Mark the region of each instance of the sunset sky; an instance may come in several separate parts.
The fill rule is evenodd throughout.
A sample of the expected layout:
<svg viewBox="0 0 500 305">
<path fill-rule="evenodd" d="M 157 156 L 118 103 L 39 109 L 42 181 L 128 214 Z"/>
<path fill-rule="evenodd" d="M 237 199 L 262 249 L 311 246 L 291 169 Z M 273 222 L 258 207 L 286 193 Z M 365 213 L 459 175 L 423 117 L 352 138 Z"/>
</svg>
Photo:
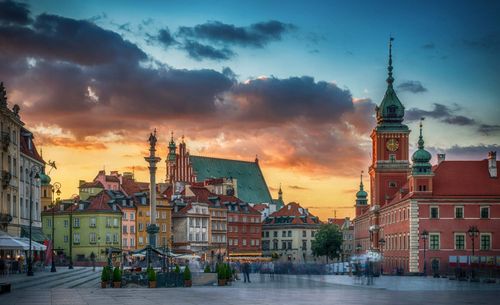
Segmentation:
<svg viewBox="0 0 500 305">
<path fill-rule="evenodd" d="M 160 162 L 157 179 L 164 180 L 166 147 L 172 130 L 176 139 L 184 135 L 191 154 L 248 160 L 258 159 L 274 198 L 281 182 L 286 201 L 298 201 L 322 218 L 332 217 L 336 208 L 338 217 L 353 216 L 352 208 L 361 170 L 368 170 L 371 144 L 369 134 L 374 125 L 374 108 L 381 100 L 386 89 L 388 42 L 390 35 L 395 37 L 393 52 L 395 85 L 399 97 L 406 108 L 406 123 L 415 131 L 419 117 L 425 117 L 424 137 L 429 152 L 447 152 L 447 159 L 485 159 L 489 150 L 499 150 L 500 126 L 500 32 L 499 1 L 319 1 L 0 1 L 0 79 L 7 89 L 10 106 L 19 103 L 23 120 L 34 135 L 45 160 L 55 160 L 58 168 L 51 172 L 52 181 L 61 182 L 64 198 L 77 193 L 78 179 L 92 180 L 100 169 L 134 171 L 138 180 L 146 180 L 147 137 L 152 128 L 158 129 Z M 412 153 L 418 136 L 414 131 L 411 135 Z"/>
</svg>

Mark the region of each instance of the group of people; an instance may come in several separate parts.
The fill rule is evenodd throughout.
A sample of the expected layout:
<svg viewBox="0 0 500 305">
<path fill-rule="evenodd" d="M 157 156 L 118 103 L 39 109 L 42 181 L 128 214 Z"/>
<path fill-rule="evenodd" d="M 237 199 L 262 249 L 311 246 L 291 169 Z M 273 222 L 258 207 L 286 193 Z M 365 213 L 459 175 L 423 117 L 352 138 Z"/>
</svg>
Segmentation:
<svg viewBox="0 0 500 305">
<path fill-rule="evenodd" d="M 374 263 L 368 259 L 366 259 L 366 260 L 363 267 L 360 261 L 352 264 L 352 271 L 355 277 L 354 278 L 355 282 L 359 284 L 363 284 L 363 274 L 365 281 L 366 285 L 373 285 L 374 269 Z"/>
</svg>

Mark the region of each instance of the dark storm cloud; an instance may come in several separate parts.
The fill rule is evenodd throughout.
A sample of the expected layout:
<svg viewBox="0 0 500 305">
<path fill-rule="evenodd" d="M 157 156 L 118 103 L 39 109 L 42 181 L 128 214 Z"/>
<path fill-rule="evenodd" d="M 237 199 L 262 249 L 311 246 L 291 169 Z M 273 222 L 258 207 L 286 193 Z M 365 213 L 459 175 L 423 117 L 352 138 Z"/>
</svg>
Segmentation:
<svg viewBox="0 0 500 305">
<path fill-rule="evenodd" d="M 407 110 L 405 115 L 405 119 L 409 121 L 413 121 L 418 120 L 423 117 L 437 119 L 441 121 L 449 124 L 460 125 L 475 125 L 476 123 L 474 119 L 459 115 L 456 115 L 456 110 L 442 104 L 434 103 L 434 109 L 430 110 L 430 111 L 414 108 Z"/>
<path fill-rule="evenodd" d="M 398 85 L 397 88 L 401 91 L 405 91 L 413 93 L 422 93 L 428 91 L 421 83 L 420 81 L 407 81 Z"/>
<path fill-rule="evenodd" d="M 219 49 L 213 47 L 209 45 L 205 45 L 192 40 L 188 40 L 184 42 L 182 48 L 187 52 L 190 57 L 196 60 L 201 60 L 205 59 L 214 60 L 227 60 L 235 56 L 234 52 L 227 48 L 223 48 Z"/>
<path fill-rule="evenodd" d="M 173 45 L 178 43 L 172 35 L 170 31 L 167 27 L 164 28 L 159 30 L 158 34 L 157 39 L 162 45 L 164 48 L 168 48 Z"/>
<path fill-rule="evenodd" d="M 123 60 L 131 63 L 136 63 L 147 58 L 146 54 L 135 45 L 125 40 L 115 32 L 103 29 L 88 21 L 66 18 L 54 15 L 44 14 L 37 16 L 31 27 L 0 25 L 0 44 L 2 48 L 0 52 L 16 56 L 24 56 L 54 60 L 59 60 L 77 63 L 83 65 L 91 65 L 106 64 L 114 61 Z"/>
<path fill-rule="evenodd" d="M 217 21 L 211 21 L 191 27 L 184 26 L 179 28 L 177 35 L 181 37 L 188 38 L 205 40 L 214 43 L 219 43 L 229 45 L 237 45 L 247 47 L 253 47 L 262 48 L 270 42 L 281 40 L 284 34 L 297 28 L 296 26 L 280 22 L 275 20 L 256 23 L 246 27 L 239 27 L 231 24 L 227 24 Z"/>
<path fill-rule="evenodd" d="M 27 4 L 23 3 L 14 2 L 9 0 L 0 2 L 0 24 L 13 24 L 26 25 L 31 22 L 30 13 L 29 8 L 28 10 Z"/>
<path fill-rule="evenodd" d="M 337 119 L 344 113 L 353 110 L 352 96 L 349 90 L 339 88 L 335 84 L 322 81 L 315 82 L 314 78 L 306 76 L 301 77 L 292 77 L 284 79 L 280 79 L 272 77 L 268 78 L 259 78 L 244 83 L 240 83 L 234 87 L 231 93 L 238 104 L 240 112 L 245 115 L 241 119 L 250 120 L 262 120 L 267 121 L 271 120 L 281 122 L 292 119 L 304 118 L 319 122 L 332 121 Z"/>
<path fill-rule="evenodd" d="M 500 125 L 495 125 L 485 124 L 478 121 L 472 118 L 462 115 L 456 113 L 461 110 L 460 107 L 456 107 L 453 109 L 443 104 L 435 103 L 433 109 L 429 111 L 416 108 L 414 108 L 407 110 L 405 116 L 405 120 L 410 121 L 414 121 L 418 120 L 423 117 L 436 119 L 444 123 L 452 125 L 461 126 L 472 126 L 477 128 L 477 132 L 482 134 L 487 135 L 500 132 Z"/>
<path fill-rule="evenodd" d="M 446 160 L 479 160 L 486 159 L 488 151 L 500 151 L 500 146 L 496 144 L 488 145 L 481 144 L 479 145 L 463 146 L 455 145 L 449 148 L 429 147 L 425 147 L 433 154 L 431 155 L 435 155 L 438 153 L 446 153 Z"/>
</svg>

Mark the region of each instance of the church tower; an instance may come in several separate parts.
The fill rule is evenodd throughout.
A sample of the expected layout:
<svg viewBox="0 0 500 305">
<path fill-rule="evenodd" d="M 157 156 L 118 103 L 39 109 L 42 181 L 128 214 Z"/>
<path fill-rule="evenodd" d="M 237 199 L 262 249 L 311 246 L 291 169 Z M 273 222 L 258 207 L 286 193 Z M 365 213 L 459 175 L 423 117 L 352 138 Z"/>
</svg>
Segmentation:
<svg viewBox="0 0 500 305">
<path fill-rule="evenodd" d="M 369 169 L 370 179 L 370 201 L 372 205 L 383 205 L 392 199 L 397 191 L 406 183 L 409 172 L 409 127 L 403 124 L 404 111 L 404 107 L 398 98 L 393 87 L 394 80 L 393 76 L 392 55 L 392 43 L 394 39 L 390 37 L 389 46 L 389 56 L 387 86 L 385 94 L 380 106 L 376 107 L 376 112 L 377 124 L 371 133 L 372 145 L 372 163 Z"/>
<path fill-rule="evenodd" d="M 421 118 L 420 125 L 420 133 L 418 143 L 418 150 L 416 150 L 412 156 L 412 164 L 411 175 L 409 181 L 409 191 L 414 193 L 425 194 L 431 194 L 433 186 L 432 182 L 434 174 L 432 171 L 432 165 L 429 163 L 432 157 L 430 153 L 424 148 L 424 142 L 422 132 L 423 123 Z"/>
<path fill-rule="evenodd" d="M 174 180 L 176 165 L 177 161 L 176 152 L 176 146 L 175 142 L 173 138 L 173 132 L 171 132 L 171 139 L 168 146 L 168 154 L 166 160 L 167 169 L 167 173 L 166 182 L 169 183 L 173 184 Z"/>
<path fill-rule="evenodd" d="M 356 194 L 356 202 L 355 206 L 356 212 L 356 217 L 357 217 L 362 214 L 363 210 L 367 205 L 368 201 L 367 200 L 368 193 L 364 190 L 363 179 L 363 171 L 360 176 L 360 181 L 359 190 Z"/>
</svg>

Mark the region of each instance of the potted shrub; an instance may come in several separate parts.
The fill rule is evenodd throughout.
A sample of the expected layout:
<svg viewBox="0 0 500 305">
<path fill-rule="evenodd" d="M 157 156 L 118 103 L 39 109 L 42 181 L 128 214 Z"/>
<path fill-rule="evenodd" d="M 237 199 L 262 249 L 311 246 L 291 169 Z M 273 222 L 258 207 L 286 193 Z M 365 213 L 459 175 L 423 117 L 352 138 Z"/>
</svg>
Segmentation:
<svg viewBox="0 0 500 305">
<path fill-rule="evenodd" d="M 217 268 L 218 284 L 219 286 L 223 286 L 226 285 L 226 278 L 224 269 L 223 265 L 218 265 Z"/>
<path fill-rule="evenodd" d="M 178 264 L 176 264 L 174 271 L 175 273 L 179 274 L 180 272 L 180 268 Z"/>
<path fill-rule="evenodd" d="M 153 268 L 148 268 L 147 271 L 148 280 L 148 284 L 149 288 L 156 288 L 157 286 L 157 278 L 156 273 Z"/>
<path fill-rule="evenodd" d="M 232 272 L 230 267 L 229 264 L 227 264 L 225 265 L 225 269 L 226 283 L 229 284 L 230 284 L 232 280 Z"/>
<path fill-rule="evenodd" d="M 110 275 L 109 268 L 108 266 L 104 266 L 102 270 L 101 277 L 101 288 L 106 288 L 110 280 Z"/>
<path fill-rule="evenodd" d="M 116 288 L 120 288 L 121 286 L 121 282 L 122 278 L 121 271 L 119 267 L 115 267 L 114 271 L 113 272 L 113 287 Z"/>
<path fill-rule="evenodd" d="M 210 273 L 211 271 L 209 265 L 207 264 L 204 269 L 204 273 Z"/>
<path fill-rule="evenodd" d="M 185 267 L 183 275 L 184 281 L 184 286 L 187 287 L 191 287 L 192 285 L 192 276 L 190 271 L 189 266 L 186 265 L 186 269 Z"/>
</svg>

